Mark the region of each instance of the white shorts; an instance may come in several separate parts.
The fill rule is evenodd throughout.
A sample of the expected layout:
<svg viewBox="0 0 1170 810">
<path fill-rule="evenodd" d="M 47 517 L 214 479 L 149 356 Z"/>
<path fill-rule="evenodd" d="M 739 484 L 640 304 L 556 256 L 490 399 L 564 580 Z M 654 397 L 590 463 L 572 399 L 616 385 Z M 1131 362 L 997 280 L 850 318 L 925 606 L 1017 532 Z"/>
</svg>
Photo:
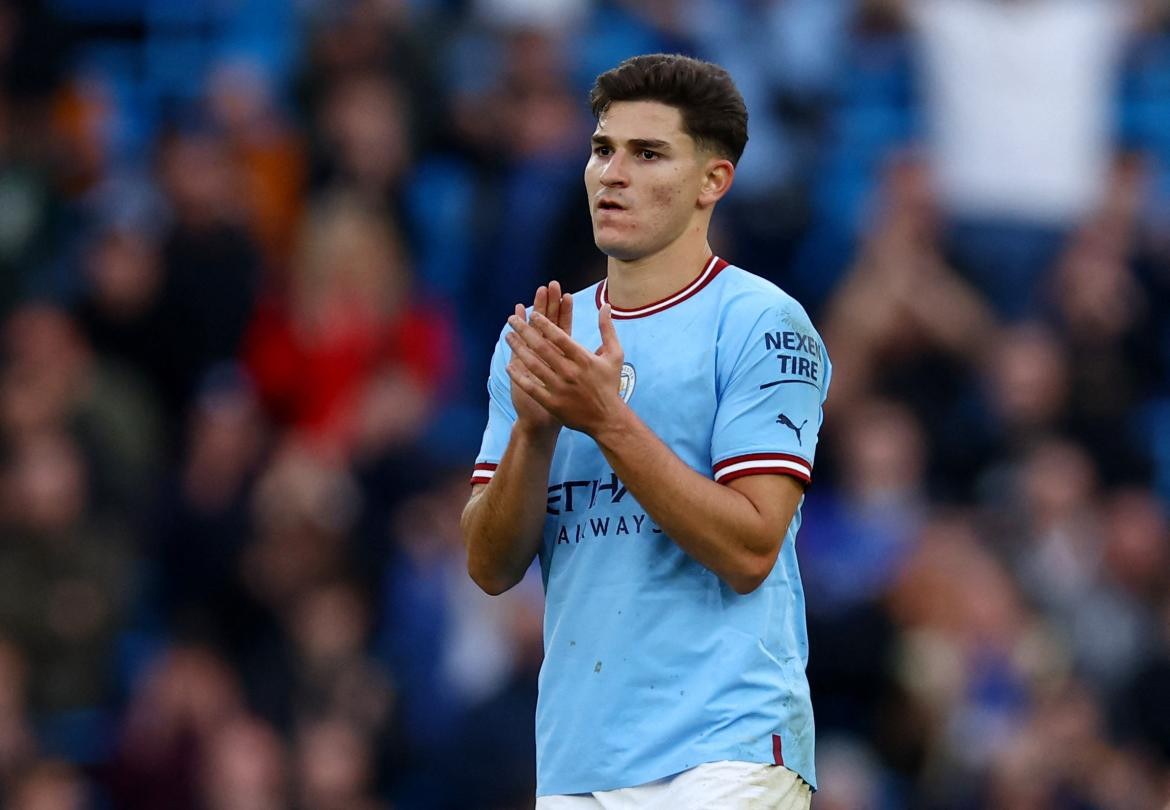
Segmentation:
<svg viewBox="0 0 1170 810">
<path fill-rule="evenodd" d="M 588 794 L 560 795 L 537 797 L 536 810 L 709 810 L 810 810 L 811 788 L 794 772 L 783 766 L 734 761 L 721 761 L 703 764 L 670 777 L 642 785 Z"/>
</svg>

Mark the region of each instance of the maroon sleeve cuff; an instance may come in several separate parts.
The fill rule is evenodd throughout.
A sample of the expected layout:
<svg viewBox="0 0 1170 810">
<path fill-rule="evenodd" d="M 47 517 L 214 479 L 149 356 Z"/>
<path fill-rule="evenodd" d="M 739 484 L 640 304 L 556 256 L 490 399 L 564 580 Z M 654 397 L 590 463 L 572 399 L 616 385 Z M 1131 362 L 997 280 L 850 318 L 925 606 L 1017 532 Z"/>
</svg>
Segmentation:
<svg viewBox="0 0 1170 810">
<path fill-rule="evenodd" d="M 782 453 L 755 453 L 730 457 L 714 465 L 713 471 L 715 482 L 726 483 L 741 477 L 763 474 L 776 474 L 792 476 L 806 484 L 811 481 L 812 465 L 798 456 Z"/>
<path fill-rule="evenodd" d="M 494 463 L 481 463 L 475 465 L 473 471 L 470 481 L 471 485 L 484 484 L 489 483 L 494 476 L 496 470 L 498 465 Z"/>
</svg>

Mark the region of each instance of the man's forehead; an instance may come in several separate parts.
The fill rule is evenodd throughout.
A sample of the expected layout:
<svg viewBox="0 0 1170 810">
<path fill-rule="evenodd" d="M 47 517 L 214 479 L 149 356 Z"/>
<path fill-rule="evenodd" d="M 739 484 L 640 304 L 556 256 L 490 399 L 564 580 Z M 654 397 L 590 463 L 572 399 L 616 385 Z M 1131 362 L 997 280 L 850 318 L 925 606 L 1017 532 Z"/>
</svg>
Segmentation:
<svg viewBox="0 0 1170 810">
<path fill-rule="evenodd" d="M 656 140 L 678 143 L 692 140 L 684 131 L 681 113 L 676 107 L 654 101 L 622 101 L 612 103 L 599 116 L 594 135 L 606 137 L 619 142 L 630 140 Z"/>
</svg>

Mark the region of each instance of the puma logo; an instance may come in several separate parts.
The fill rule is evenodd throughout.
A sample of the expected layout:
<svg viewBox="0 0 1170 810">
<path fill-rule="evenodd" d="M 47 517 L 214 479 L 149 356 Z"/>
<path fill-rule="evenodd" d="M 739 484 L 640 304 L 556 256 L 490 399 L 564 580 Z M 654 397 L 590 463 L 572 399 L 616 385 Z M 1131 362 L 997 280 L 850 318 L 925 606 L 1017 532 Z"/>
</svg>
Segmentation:
<svg viewBox="0 0 1170 810">
<path fill-rule="evenodd" d="M 776 420 L 779 423 L 793 430 L 796 435 L 798 441 L 798 445 L 802 445 L 801 432 L 805 424 L 807 424 L 807 419 L 802 422 L 800 426 L 796 426 L 785 414 L 781 413 Z"/>
</svg>

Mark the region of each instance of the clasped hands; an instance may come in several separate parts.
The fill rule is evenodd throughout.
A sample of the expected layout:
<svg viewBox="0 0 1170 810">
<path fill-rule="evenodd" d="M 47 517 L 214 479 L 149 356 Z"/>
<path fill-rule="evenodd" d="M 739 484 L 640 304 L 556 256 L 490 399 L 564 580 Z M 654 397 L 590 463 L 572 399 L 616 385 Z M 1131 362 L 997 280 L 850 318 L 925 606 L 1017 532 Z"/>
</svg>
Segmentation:
<svg viewBox="0 0 1170 810">
<path fill-rule="evenodd" d="M 610 305 L 604 303 L 599 313 L 600 346 L 592 353 L 571 338 L 573 307 L 572 294 L 563 293 L 557 280 L 541 287 L 536 292 L 531 315 L 527 318 L 524 306 L 518 303 L 508 323 L 513 330 L 504 337 L 513 353 L 506 369 L 512 382 L 512 399 L 517 412 L 518 424 L 536 432 L 554 436 L 562 425 L 594 436 L 625 405 L 618 394 L 623 352 L 613 324 Z"/>
</svg>

